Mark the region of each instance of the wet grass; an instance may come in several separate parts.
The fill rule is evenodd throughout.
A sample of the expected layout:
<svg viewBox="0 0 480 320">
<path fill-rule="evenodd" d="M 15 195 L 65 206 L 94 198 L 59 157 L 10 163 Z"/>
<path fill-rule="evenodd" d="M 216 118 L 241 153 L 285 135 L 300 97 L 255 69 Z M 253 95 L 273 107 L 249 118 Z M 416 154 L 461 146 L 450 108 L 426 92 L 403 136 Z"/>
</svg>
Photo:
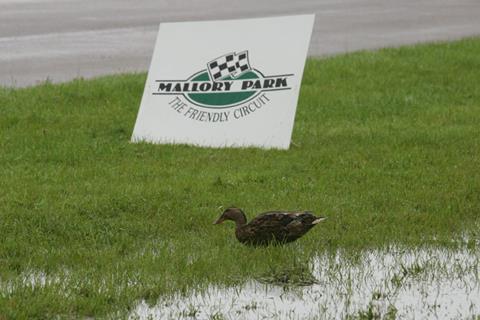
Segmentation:
<svg viewBox="0 0 480 320">
<path fill-rule="evenodd" d="M 426 244 L 454 248 L 467 239 L 472 250 L 477 248 L 480 194 L 480 39 L 468 39 L 462 41 L 356 53 L 325 59 L 308 61 L 298 107 L 292 147 L 289 151 L 250 149 L 215 149 L 129 143 L 145 80 L 144 74 L 114 76 L 55 85 L 47 84 L 25 89 L 0 89 L 0 319 L 103 316 L 117 312 L 125 316 L 140 298 L 153 303 L 161 296 L 214 284 L 233 285 L 268 274 L 274 278 L 284 270 L 298 270 L 298 266 L 309 266 L 312 257 L 340 249 L 348 251 L 354 257 L 359 250 L 384 247 L 393 243 L 413 247 Z M 233 225 L 211 226 L 220 213 L 218 206 L 242 206 L 250 217 L 259 212 L 275 209 L 304 209 L 328 216 L 328 220 L 294 244 L 282 247 L 252 249 L 238 244 L 234 238 Z M 397 274 L 401 281 L 403 271 L 409 276 L 417 271 L 410 266 Z"/>
<path fill-rule="evenodd" d="M 299 264 L 294 261 L 294 265 L 285 267 L 283 266 L 278 267 L 274 265 L 270 266 L 270 269 L 265 273 L 257 278 L 260 283 L 273 284 L 273 285 L 289 287 L 296 286 L 309 286 L 318 283 L 318 281 L 312 273 L 308 264 Z"/>
<path fill-rule="evenodd" d="M 324 253 L 311 260 L 309 275 L 319 280 L 306 286 L 295 283 L 267 283 L 252 280 L 234 287 L 226 287 L 211 285 L 201 290 L 191 290 L 187 295 L 177 294 L 172 297 L 161 297 L 155 304 L 149 305 L 142 300 L 131 313 L 131 319 L 187 319 L 194 309 L 197 319 L 311 319 L 472 319 L 476 319 L 480 313 L 480 293 L 479 264 L 480 250 L 471 250 L 464 247 L 455 250 L 426 247 L 405 248 L 390 246 L 379 250 L 367 249 L 359 251 L 355 255 L 345 250 L 339 250 L 334 254 Z M 288 275 L 297 271 L 289 270 Z"/>
</svg>

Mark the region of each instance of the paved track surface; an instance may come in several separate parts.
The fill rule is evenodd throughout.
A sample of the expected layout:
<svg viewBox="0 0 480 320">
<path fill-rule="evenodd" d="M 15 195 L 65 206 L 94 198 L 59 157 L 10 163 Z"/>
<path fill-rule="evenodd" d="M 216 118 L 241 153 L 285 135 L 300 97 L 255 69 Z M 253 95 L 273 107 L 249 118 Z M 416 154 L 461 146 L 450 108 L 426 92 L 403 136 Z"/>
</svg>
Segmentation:
<svg viewBox="0 0 480 320">
<path fill-rule="evenodd" d="M 193 0 L 189 1 L 165 0 L 0 0 L 0 85 L 17 87 L 33 85 L 48 78 L 55 82 L 69 80 L 76 77 L 90 77 L 121 72 L 145 71 L 149 64 L 159 22 L 257 17 L 306 13 L 316 13 L 316 21 L 309 55 L 323 56 L 362 49 L 369 49 L 428 41 L 456 39 L 467 36 L 480 35 L 480 0 L 273 0 Z"/>
</svg>

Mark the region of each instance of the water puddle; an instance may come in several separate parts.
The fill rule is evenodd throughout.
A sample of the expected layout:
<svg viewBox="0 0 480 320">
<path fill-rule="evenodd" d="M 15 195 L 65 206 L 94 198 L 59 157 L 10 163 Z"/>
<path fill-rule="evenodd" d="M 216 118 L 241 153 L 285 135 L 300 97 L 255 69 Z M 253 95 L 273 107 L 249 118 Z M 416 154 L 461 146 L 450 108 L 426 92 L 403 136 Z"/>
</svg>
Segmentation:
<svg viewBox="0 0 480 320">
<path fill-rule="evenodd" d="M 410 319 L 447 319 L 470 318 L 480 315 L 480 304 L 479 251 L 464 249 L 453 251 L 438 249 L 404 250 L 396 248 L 386 251 L 373 250 L 360 252 L 356 258 L 341 252 L 334 255 L 317 257 L 311 263 L 311 274 L 316 280 L 314 284 L 307 286 L 283 286 L 250 281 L 241 286 L 224 288 L 212 286 L 200 291 L 191 291 L 187 296 L 178 294 L 171 297 L 161 298 L 155 306 L 149 306 L 144 300 L 138 303 L 128 318 L 133 319 L 306 319 L 341 319 L 349 317 L 355 318 L 364 316 L 371 319 L 391 318 Z"/>
</svg>

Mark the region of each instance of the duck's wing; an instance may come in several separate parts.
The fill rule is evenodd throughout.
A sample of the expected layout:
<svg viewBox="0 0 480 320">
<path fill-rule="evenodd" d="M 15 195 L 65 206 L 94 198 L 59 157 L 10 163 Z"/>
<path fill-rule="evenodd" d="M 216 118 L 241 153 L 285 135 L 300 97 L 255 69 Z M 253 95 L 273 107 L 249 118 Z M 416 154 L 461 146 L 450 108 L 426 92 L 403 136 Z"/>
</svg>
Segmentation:
<svg viewBox="0 0 480 320">
<path fill-rule="evenodd" d="M 284 211 L 270 211 L 262 214 L 253 219 L 239 230 L 237 230 L 237 238 L 242 242 L 248 242 L 258 244 L 265 244 L 271 241 L 288 242 L 293 241 L 307 232 L 315 224 L 312 224 L 316 218 L 311 212 L 304 211 L 300 212 Z"/>
<path fill-rule="evenodd" d="M 237 231 L 237 238 L 242 242 L 248 242 L 256 244 L 266 244 L 274 240 L 279 241 L 283 241 L 288 235 L 287 225 L 293 221 L 292 217 L 284 212 L 267 212 L 260 215 L 253 219 L 246 225 Z"/>
<path fill-rule="evenodd" d="M 261 214 L 251 221 L 251 223 L 260 224 L 265 223 L 269 224 L 271 223 L 276 224 L 280 224 L 285 226 L 293 222 L 301 222 L 305 224 L 310 224 L 314 222 L 317 218 L 313 212 L 307 211 L 270 211 Z"/>
<path fill-rule="evenodd" d="M 295 213 L 293 212 L 275 211 L 266 212 L 261 214 L 255 218 L 250 221 L 249 225 L 254 226 L 261 226 L 277 228 L 284 227 L 296 219 Z"/>
<path fill-rule="evenodd" d="M 286 241 L 293 241 L 301 237 L 306 233 L 316 224 L 322 220 L 318 219 L 312 212 L 305 211 L 303 212 L 298 212 L 290 213 L 290 216 L 294 219 L 286 226 L 287 234 Z"/>
</svg>

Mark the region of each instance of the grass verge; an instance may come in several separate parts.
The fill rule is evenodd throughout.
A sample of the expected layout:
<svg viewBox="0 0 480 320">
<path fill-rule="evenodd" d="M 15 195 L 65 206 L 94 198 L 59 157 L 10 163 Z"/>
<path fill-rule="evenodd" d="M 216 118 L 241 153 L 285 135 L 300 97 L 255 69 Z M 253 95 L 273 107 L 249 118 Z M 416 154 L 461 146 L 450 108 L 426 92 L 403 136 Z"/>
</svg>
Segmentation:
<svg viewBox="0 0 480 320">
<path fill-rule="evenodd" d="M 145 74 L 113 76 L 54 85 L 48 83 L 27 89 L 0 89 L 0 318 L 103 316 L 117 311 L 126 312 L 140 298 L 154 301 L 160 295 L 213 283 L 233 284 L 283 266 L 287 269 L 307 263 L 312 256 L 340 248 L 351 251 L 397 243 L 413 247 L 427 243 L 454 247 L 456 239 L 478 239 L 478 219 L 480 204 L 480 39 L 467 39 L 451 43 L 432 44 L 356 53 L 320 60 L 310 59 L 306 66 L 293 136 L 294 143 L 289 151 L 250 149 L 214 149 L 185 146 L 134 144 L 129 143 L 145 80 Z M 234 238 L 233 225 L 211 226 L 222 205 L 243 207 L 248 215 L 272 209 L 307 209 L 328 216 L 328 220 L 296 243 L 282 248 L 251 249 L 238 244 Z"/>
</svg>

